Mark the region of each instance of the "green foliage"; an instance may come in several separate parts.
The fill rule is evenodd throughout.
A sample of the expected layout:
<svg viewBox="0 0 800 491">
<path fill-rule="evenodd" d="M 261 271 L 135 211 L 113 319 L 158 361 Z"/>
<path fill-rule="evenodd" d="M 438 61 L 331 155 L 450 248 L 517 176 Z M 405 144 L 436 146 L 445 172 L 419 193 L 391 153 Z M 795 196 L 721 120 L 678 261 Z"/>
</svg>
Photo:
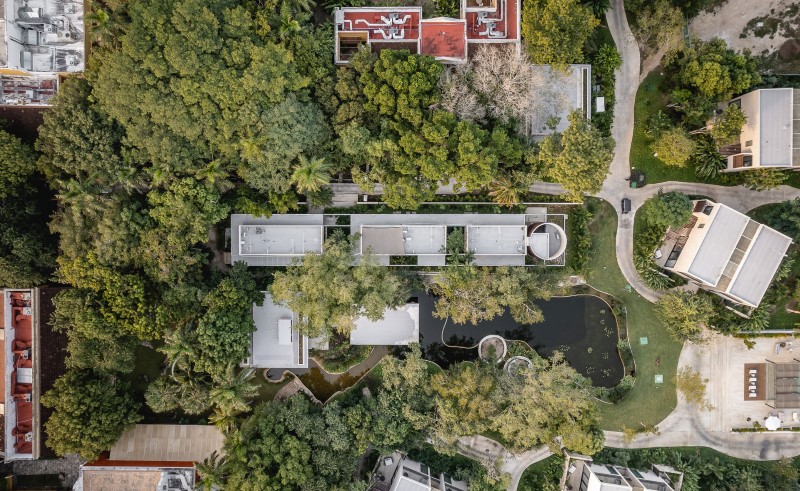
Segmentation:
<svg viewBox="0 0 800 491">
<path fill-rule="evenodd" d="M 93 369 L 98 372 L 125 373 L 132 371 L 134 367 L 134 352 L 137 342 L 136 336 L 119 331 L 115 323 L 107 322 L 97 307 L 95 294 L 77 289 L 68 289 L 61 292 L 53 299 L 54 313 L 51 321 L 55 329 L 67 332 L 68 338 L 66 366 L 70 368 L 85 369 Z"/>
<path fill-rule="evenodd" d="M 761 221 L 767 225 L 793 238 L 795 242 L 800 241 L 800 197 L 793 200 L 785 201 L 770 208 Z"/>
<path fill-rule="evenodd" d="M 399 306 L 408 298 L 405 282 L 392 269 L 380 265 L 372 254 L 367 251 L 360 257 L 357 264 L 353 266 L 354 240 L 337 234 L 325 240 L 322 254 L 306 253 L 301 262 L 295 262 L 283 272 L 276 272 L 270 290 L 276 302 L 283 302 L 299 316 L 298 329 L 309 336 L 326 335 L 335 332 L 348 335 L 356 319 L 361 316 L 374 320 L 382 319 L 385 309 Z"/>
<path fill-rule="evenodd" d="M 591 211 L 586 206 L 577 206 L 570 209 L 568 222 L 569 227 L 568 258 L 570 268 L 576 273 L 580 274 L 584 272 L 588 266 L 593 247 L 591 234 L 588 227 L 590 221 L 592 217 Z"/>
<path fill-rule="evenodd" d="M 197 325 L 197 356 L 194 361 L 197 369 L 216 377 L 222 376 L 229 365 L 239 363 L 249 354 L 250 336 L 255 329 L 252 313 L 253 304 L 259 305 L 263 304 L 263 295 L 258 289 L 255 281 L 244 263 L 238 261 L 233 267 L 228 277 L 224 278 L 215 289 L 211 290 L 204 298 L 202 304 L 204 312 Z"/>
<path fill-rule="evenodd" d="M 718 147 L 720 147 L 738 142 L 742 128 L 748 119 L 737 104 L 729 104 L 720 115 L 716 117 L 710 132 L 711 136 Z"/>
<path fill-rule="evenodd" d="M 0 285 L 7 287 L 28 287 L 40 284 L 46 281 L 48 273 L 52 270 L 54 256 L 50 239 L 47 235 L 45 223 L 45 211 L 40 208 L 42 202 L 46 202 L 45 197 L 39 197 L 37 187 L 39 180 L 36 174 L 36 156 L 32 150 L 20 140 L 3 130 L 0 130 L 0 187 L 0 220 L 4 224 L 0 236 Z"/>
<path fill-rule="evenodd" d="M 460 14 L 460 2 L 456 0 L 435 0 L 434 4 L 435 6 L 434 13 L 436 17 L 443 17 L 458 18 Z"/>
<path fill-rule="evenodd" d="M 431 288 L 436 298 L 434 316 L 441 319 L 448 319 L 457 324 L 463 324 L 468 322 L 472 324 L 491 319 L 502 314 L 507 307 L 515 320 L 522 324 L 541 322 L 544 318 L 535 300 L 548 299 L 563 292 L 564 273 L 556 273 L 545 270 L 532 270 L 522 267 L 479 267 L 469 264 L 459 264 L 443 269 L 432 280 Z"/>
<path fill-rule="evenodd" d="M 130 4 L 129 20 L 118 51 L 100 54 L 93 92 L 102 109 L 125 129 L 125 143 L 131 147 L 133 157 L 139 161 L 150 161 L 153 179 L 164 181 L 180 175 L 193 174 L 218 159 L 221 174 L 237 173 L 261 191 L 284 191 L 288 188 L 289 168 L 285 165 L 308 150 L 316 148 L 327 137 L 320 110 L 292 95 L 304 93 L 309 83 L 294 67 L 292 54 L 284 47 L 262 39 L 256 32 L 257 26 L 249 11 L 226 0 L 149 0 Z"/>
<path fill-rule="evenodd" d="M 335 402 L 320 408 L 302 395 L 295 395 L 284 402 L 271 402 L 258 406 L 251 417 L 226 437 L 225 447 L 227 458 L 225 469 L 227 489 L 253 490 L 258 489 L 302 489 L 316 491 L 340 489 L 352 481 L 358 454 L 353 438 L 343 420 L 343 409 Z"/>
<path fill-rule="evenodd" d="M 647 135 L 654 139 L 659 138 L 662 134 L 664 132 L 672 128 L 672 121 L 668 115 L 662 110 L 660 110 L 650 116 L 646 124 L 646 131 Z"/>
<path fill-rule="evenodd" d="M 689 164 L 694 168 L 696 176 L 704 180 L 716 179 L 727 165 L 726 159 L 719 153 L 717 145 L 712 138 L 702 135 L 697 138 L 694 151 L 689 159 Z"/>
<path fill-rule="evenodd" d="M 657 227 L 661 230 L 665 230 L 668 228 L 678 229 L 688 223 L 692 215 L 693 205 L 689 197 L 682 193 L 678 192 L 670 192 L 666 193 L 660 193 L 656 196 L 648 201 L 641 209 L 643 219 L 651 226 Z"/>
<path fill-rule="evenodd" d="M 759 169 L 749 169 L 743 172 L 743 184 L 752 190 L 759 191 L 764 191 L 776 188 L 784 184 L 788 178 L 788 173 L 782 170 L 758 168 Z"/>
<path fill-rule="evenodd" d="M 159 307 L 151 288 L 141 276 L 123 273 L 101 264 L 94 253 L 89 253 L 86 257 L 69 260 L 63 257 L 59 258 L 59 277 L 65 282 L 77 288 L 93 292 L 93 301 L 94 307 L 106 322 L 114 326 L 120 332 L 126 332 L 143 339 L 156 339 L 163 331 L 165 319 L 159 315 Z"/>
<path fill-rule="evenodd" d="M 603 44 L 599 49 L 593 59 L 592 68 L 601 77 L 613 75 L 616 70 L 621 67 L 622 63 L 621 55 L 614 46 L 607 44 Z"/>
<path fill-rule="evenodd" d="M 433 421 L 434 402 L 427 362 L 422 359 L 419 345 L 413 345 L 402 360 L 392 356 L 385 358 L 381 365 L 382 385 L 376 397 L 363 402 L 363 411 L 348 411 L 348 423 L 353 429 L 360 449 L 365 448 L 367 443 L 371 443 L 382 452 L 389 452 L 401 447 L 412 447 L 425 440 L 429 428 Z"/>
<path fill-rule="evenodd" d="M 714 313 L 713 304 L 707 295 L 691 293 L 684 291 L 671 291 L 662 296 L 656 305 L 656 312 L 670 334 L 677 340 L 690 340 L 699 341 L 703 326 L 707 326 Z"/>
<path fill-rule="evenodd" d="M 603 135 L 586 120 L 578 110 L 569 114 L 570 126 L 561 134 L 557 133 L 546 137 L 540 146 L 539 159 L 547 169 L 550 178 L 559 183 L 565 188 L 568 198 L 581 201 L 584 193 L 594 194 L 599 191 L 606 176 L 613 156 L 614 143 L 612 138 Z"/>
<path fill-rule="evenodd" d="M 583 51 L 583 47 L 593 31 L 599 24 L 599 20 L 595 18 L 590 9 L 575 0 L 530 0 L 523 4 L 521 33 L 524 41 L 533 62 L 539 64 L 552 64 L 564 71 L 569 64 L 585 62 Z"/>
<path fill-rule="evenodd" d="M 665 130 L 661 133 L 652 144 L 651 147 L 660 159 L 666 164 L 672 166 L 683 167 L 695 150 L 695 144 L 684 128 L 676 127 Z"/>
<path fill-rule="evenodd" d="M 533 369 L 524 371 L 513 377 L 506 374 L 495 364 L 466 362 L 454 365 L 447 370 L 433 375 L 430 383 L 435 395 L 436 410 L 432 433 L 437 445 L 446 447 L 453 444 L 458 437 L 489 431 L 497 431 L 512 450 L 523 450 L 545 444 L 557 451 L 556 437 L 560 436 L 564 445 L 573 451 L 590 455 L 602 449 L 603 436 L 597 427 L 596 407 L 588 387 L 590 383 L 564 362 L 563 355 L 556 353 L 551 360 L 535 357 Z"/>
<path fill-rule="evenodd" d="M 291 180 L 299 192 L 303 193 L 320 191 L 322 187 L 330 182 L 331 174 L 331 165 L 321 158 L 307 159 L 301 156 L 292 174 Z"/>
<path fill-rule="evenodd" d="M 122 433 L 134 426 L 141 418 L 138 413 L 138 405 L 130 394 L 128 385 L 111 376 L 96 373 L 92 371 L 71 370 L 57 380 L 53 388 L 41 396 L 41 405 L 55 410 L 44 427 L 48 437 L 47 444 L 59 455 L 78 453 L 83 459 L 92 460 L 98 457 L 100 453 L 109 449 L 118 440 Z"/>
<path fill-rule="evenodd" d="M 634 32 L 645 55 L 654 53 L 663 48 L 671 49 L 677 47 L 682 39 L 684 24 L 684 18 L 680 10 L 672 6 L 669 0 L 656 0 L 648 3 L 637 11 L 636 21 L 633 27 Z"/>
<path fill-rule="evenodd" d="M 670 95 L 676 109 L 684 114 L 684 122 L 690 127 L 704 126 L 716 103 L 729 99 L 734 95 L 745 91 L 762 80 L 756 67 L 756 61 L 746 49 L 741 54 L 729 48 L 723 39 L 716 38 L 707 42 L 693 40 L 691 45 L 669 55 L 663 62 L 668 82 L 673 89 Z"/>
</svg>

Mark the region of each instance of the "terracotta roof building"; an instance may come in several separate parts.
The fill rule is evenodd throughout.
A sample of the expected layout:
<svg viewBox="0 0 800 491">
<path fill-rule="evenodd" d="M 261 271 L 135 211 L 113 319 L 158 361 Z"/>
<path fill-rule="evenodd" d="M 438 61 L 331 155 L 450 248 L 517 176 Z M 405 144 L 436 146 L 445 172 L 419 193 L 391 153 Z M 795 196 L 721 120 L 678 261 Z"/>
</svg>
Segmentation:
<svg viewBox="0 0 800 491">
<path fill-rule="evenodd" d="M 422 19 L 422 7 L 349 7 L 337 8 L 334 12 L 335 37 L 334 60 L 336 64 L 347 64 L 360 45 L 366 44 L 371 50 L 390 49 L 406 49 L 415 54 L 429 55 L 444 63 L 457 64 L 466 63 L 470 44 L 488 43 L 520 43 L 520 0 L 462 0 L 459 19 L 444 17 Z"/>
</svg>

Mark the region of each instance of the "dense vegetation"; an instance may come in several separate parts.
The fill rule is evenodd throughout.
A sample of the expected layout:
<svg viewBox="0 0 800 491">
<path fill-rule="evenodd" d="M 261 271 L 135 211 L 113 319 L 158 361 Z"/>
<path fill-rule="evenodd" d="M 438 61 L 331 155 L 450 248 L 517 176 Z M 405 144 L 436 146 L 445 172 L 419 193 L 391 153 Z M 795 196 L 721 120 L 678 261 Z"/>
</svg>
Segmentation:
<svg viewBox="0 0 800 491">
<path fill-rule="evenodd" d="M 329 204 L 331 176 L 342 174 L 369 189 L 381 186 L 389 208 L 416 209 L 441 186 L 453 183 L 459 191 L 488 193 L 499 205 L 516 205 L 536 179 L 560 181 L 574 200 L 596 190 L 607 174 L 613 146 L 606 127 L 596 127 L 575 112 L 564 132 L 551 131 L 540 144 L 528 138 L 524 121 L 530 111 L 545 111 L 547 82 L 531 76 L 530 62 L 553 63 L 559 70 L 588 56 L 602 60 L 605 91 L 620 60 L 615 50 L 585 47 L 607 5 L 597 2 L 588 9 L 575 0 L 537 0 L 543 15 L 523 14 L 530 53 L 481 50 L 464 68 L 447 68 L 431 58 L 394 50 L 359 51 L 348 68 L 333 68 L 330 24 L 312 2 L 236 0 L 105 0 L 86 17 L 93 50 L 85 78 L 67 78 L 46 115 L 33 148 L 0 131 L 5 228 L 0 237 L 0 282 L 7 286 L 39 285 L 49 280 L 68 286 L 54 300 L 53 326 L 68 335 L 67 372 L 41 400 L 55 411 L 47 424 L 48 445 L 59 454 L 76 453 L 92 460 L 133 424 L 156 412 L 173 421 L 213 422 L 227 433 L 227 457 L 204 463 L 205 482 L 217 480 L 227 488 L 358 489 L 353 473 L 356 459 L 370 445 L 378 450 L 419 450 L 430 436 L 439 452 L 453 453 L 456 438 L 484 430 L 497 433 L 514 450 L 561 440 L 576 452 L 593 453 L 603 445 L 589 383 L 558 358 L 535 361 L 534 372 L 512 379 L 492 365 L 461 364 L 435 375 L 415 350 L 402 359 L 388 357 L 374 398 L 350 394 L 322 408 L 301 397 L 252 408 L 259 389 L 253 371 L 240 369 L 254 325 L 251 312 L 265 288 L 300 314 L 304 333 L 345 337 L 357 315 L 378 319 L 384 310 L 407 300 L 410 280 L 366 254 L 352 266 L 353 238 L 332 236 L 323 253 L 279 271 L 249 271 L 244 264 L 223 265 L 213 233 L 233 211 L 264 215 L 298 210 L 303 195 L 312 206 Z M 473 267 L 463 250 L 450 255 L 458 264 L 426 286 L 441 293 L 438 313 L 460 321 L 495 315 L 506 308 L 526 323 L 542 319 L 534 301 L 562 292 L 563 274 Z M 504 486 L 495 467 L 464 470 L 477 490 Z M 151 380 L 138 374 L 143 350 L 163 358 L 160 376 Z M 458 407 L 474 384 L 480 384 L 479 407 Z M 466 308 L 461 292 L 492 286 Z M 435 8 L 444 14 L 454 9 L 443 2 Z M 515 82 L 499 90 L 498 81 Z"/>
</svg>

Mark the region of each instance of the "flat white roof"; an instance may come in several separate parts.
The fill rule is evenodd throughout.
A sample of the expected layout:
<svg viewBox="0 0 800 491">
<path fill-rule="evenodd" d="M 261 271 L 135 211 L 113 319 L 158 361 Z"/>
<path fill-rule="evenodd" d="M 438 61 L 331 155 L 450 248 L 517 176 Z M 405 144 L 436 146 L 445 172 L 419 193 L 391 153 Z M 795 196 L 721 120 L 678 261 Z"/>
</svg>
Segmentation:
<svg viewBox="0 0 800 491">
<path fill-rule="evenodd" d="M 321 252 L 324 239 L 323 214 L 297 214 L 273 215 L 269 218 L 234 213 L 231 217 L 231 262 L 243 261 L 250 266 L 285 266 L 290 264 L 293 259 L 302 257 L 307 252 Z"/>
<path fill-rule="evenodd" d="M 387 346 L 398 345 L 406 345 L 419 342 L 419 304 L 408 304 L 397 309 L 387 310 L 383 315 L 383 319 L 374 322 L 365 317 L 359 318 L 350 334 L 350 345 L 359 345 Z"/>
<path fill-rule="evenodd" d="M 361 250 L 363 254 L 369 247 L 375 255 L 436 255 L 443 254 L 443 250 L 446 245 L 447 231 L 446 225 L 361 225 Z"/>
<path fill-rule="evenodd" d="M 466 228 L 467 245 L 467 249 L 475 253 L 475 255 L 497 255 L 506 256 L 520 255 L 524 256 L 526 253 L 527 241 L 527 227 L 524 225 L 471 225 Z"/>
<path fill-rule="evenodd" d="M 265 293 L 265 298 L 262 306 L 253 305 L 253 314 L 256 330 L 252 335 L 251 350 L 249 365 L 258 368 L 308 368 L 308 336 L 300 336 L 299 332 L 293 329 L 286 331 L 289 322 L 296 326 L 297 315 L 287 307 L 274 303 L 272 297 L 269 293 Z"/>
</svg>

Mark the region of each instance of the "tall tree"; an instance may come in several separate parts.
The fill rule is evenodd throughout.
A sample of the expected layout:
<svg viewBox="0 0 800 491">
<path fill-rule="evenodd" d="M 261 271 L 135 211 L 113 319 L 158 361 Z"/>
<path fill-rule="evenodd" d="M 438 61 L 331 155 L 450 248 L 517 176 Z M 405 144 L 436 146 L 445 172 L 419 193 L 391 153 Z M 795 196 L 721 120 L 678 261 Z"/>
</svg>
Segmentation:
<svg viewBox="0 0 800 491">
<path fill-rule="evenodd" d="M 321 111 L 305 99 L 309 80 L 294 69 L 292 53 L 279 43 L 260 37 L 252 11 L 230 0 L 146 0 L 129 4 L 130 21 L 121 37 L 121 49 L 101 54 L 92 92 L 103 110 L 125 129 L 125 143 L 131 147 L 131 156 L 140 162 L 149 162 L 151 175 L 156 179 L 167 182 L 176 177 L 193 174 L 214 160 L 221 159 L 225 172 L 238 174 L 261 191 L 285 192 L 289 188 L 290 168 L 285 164 L 323 143 L 328 135 Z"/>
<path fill-rule="evenodd" d="M 664 48 L 670 50 L 678 47 L 682 40 L 684 24 L 684 17 L 680 10 L 672 5 L 669 0 L 656 0 L 648 3 L 637 12 L 636 21 L 633 30 L 645 55 L 650 55 Z"/>
<path fill-rule="evenodd" d="M 3 130 L 0 130 L 0 219 L 3 225 L 0 235 L 0 285 L 8 287 L 28 287 L 38 285 L 46 281 L 48 273 L 52 271 L 54 259 L 53 240 L 47 235 L 46 212 L 41 205 L 48 200 L 39 196 L 41 183 L 36 173 L 36 156 L 32 149 L 17 138 Z"/>
<path fill-rule="evenodd" d="M 656 313 L 662 321 L 670 334 L 676 339 L 680 341 L 690 340 L 695 341 L 699 340 L 701 335 L 703 326 L 706 326 L 714 314 L 714 308 L 709 296 L 702 294 L 695 294 L 684 291 L 672 291 L 661 297 L 656 305 Z"/>
<path fill-rule="evenodd" d="M 230 364 L 238 365 L 249 353 L 249 337 L 256 330 L 252 315 L 253 304 L 259 305 L 263 304 L 263 295 L 259 290 L 254 279 L 243 262 L 237 262 L 231 270 L 229 275 L 204 297 L 202 304 L 204 311 L 197 324 L 197 355 L 194 361 L 196 369 L 209 374 L 216 378 L 223 378 Z"/>
<path fill-rule="evenodd" d="M 227 457 L 226 470 L 226 489 L 301 489 L 313 491 L 323 491 L 333 489 L 344 489 L 353 479 L 357 457 L 353 439 L 344 421 L 341 407 L 336 403 L 329 404 L 322 408 L 313 404 L 301 393 L 290 398 L 284 403 L 275 401 L 258 406 L 250 417 L 237 429 L 227 435 L 225 447 Z"/>
<path fill-rule="evenodd" d="M 497 381 L 496 368 L 486 363 L 463 362 L 432 376 L 430 384 L 435 394 L 436 415 L 432 433 L 438 444 L 452 445 L 459 437 L 481 433 L 491 428 L 494 419 L 499 412 L 502 398 Z"/>
<path fill-rule="evenodd" d="M 88 461 L 97 458 L 101 452 L 108 450 L 118 440 L 122 433 L 135 425 L 142 418 L 138 413 L 139 405 L 129 393 L 129 386 L 115 377 L 99 374 L 92 371 L 71 370 L 57 380 L 53 389 L 41 396 L 41 404 L 55 411 L 44 426 L 48 436 L 47 445 L 60 455 L 76 453 Z"/>
<path fill-rule="evenodd" d="M 603 435 L 599 428 L 599 419 L 596 406 L 589 389 L 591 384 L 564 361 L 564 356 L 557 352 L 551 360 L 534 358 L 534 367 L 506 380 L 503 390 L 508 394 L 508 404 L 492 423 L 498 432 L 517 449 L 527 449 L 543 444 L 555 449 L 559 448 L 556 437 L 562 437 L 561 443 L 570 450 L 590 455 L 602 449 Z"/>
<path fill-rule="evenodd" d="M 311 336 L 327 335 L 337 332 L 341 334 L 349 333 L 356 319 L 361 316 L 374 320 L 382 319 L 385 309 L 397 307 L 407 300 L 409 293 L 404 281 L 391 269 L 380 265 L 368 250 L 361 256 L 354 266 L 354 239 L 335 235 L 325 240 L 322 254 L 306 253 L 301 262 L 297 261 L 283 272 L 276 272 L 270 290 L 276 302 L 283 302 L 299 316 L 298 330 Z"/>
<path fill-rule="evenodd" d="M 325 185 L 330 182 L 331 174 L 331 165 L 321 158 L 307 159 L 301 155 L 292 175 L 292 181 L 295 185 L 300 193 L 317 192 Z"/>
<path fill-rule="evenodd" d="M 715 119 L 712 127 L 710 133 L 716 145 L 720 147 L 738 142 L 742 128 L 747 120 L 746 116 L 738 105 L 734 104 L 729 104 Z"/>
<path fill-rule="evenodd" d="M 657 227 L 660 231 L 664 231 L 668 228 L 678 229 L 688 223 L 692 216 L 693 205 L 689 197 L 682 193 L 676 192 L 670 192 L 666 193 L 660 193 L 646 202 L 642 209 L 642 216 L 647 223 L 652 226 Z"/>
<path fill-rule="evenodd" d="M 696 146 L 686 130 L 679 127 L 674 127 L 661 132 L 651 146 L 659 159 L 669 166 L 683 167 L 695 150 Z"/>
<path fill-rule="evenodd" d="M 557 133 L 546 137 L 540 146 L 539 158 L 551 178 L 562 185 L 570 199 L 582 200 L 583 193 L 595 193 L 600 190 L 608 172 L 613 155 L 614 141 L 609 137 L 603 136 L 598 129 L 592 127 L 579 111 L 574 111 L 569 116 L 570 126 L 561 134 Z"/>
<path fill-rule="evenodd" d="M 583 5 L 577 0 L 530 0 L 523 3 L 522 22 L 522 37 L 534 63 L 543 64 L 552 64 L 564 71 L 570 63 L 584 63 L 583 47 L 594 29 L 599 25 L 599 20 L 593 16 L 591 10 Z"/>
</svg>

